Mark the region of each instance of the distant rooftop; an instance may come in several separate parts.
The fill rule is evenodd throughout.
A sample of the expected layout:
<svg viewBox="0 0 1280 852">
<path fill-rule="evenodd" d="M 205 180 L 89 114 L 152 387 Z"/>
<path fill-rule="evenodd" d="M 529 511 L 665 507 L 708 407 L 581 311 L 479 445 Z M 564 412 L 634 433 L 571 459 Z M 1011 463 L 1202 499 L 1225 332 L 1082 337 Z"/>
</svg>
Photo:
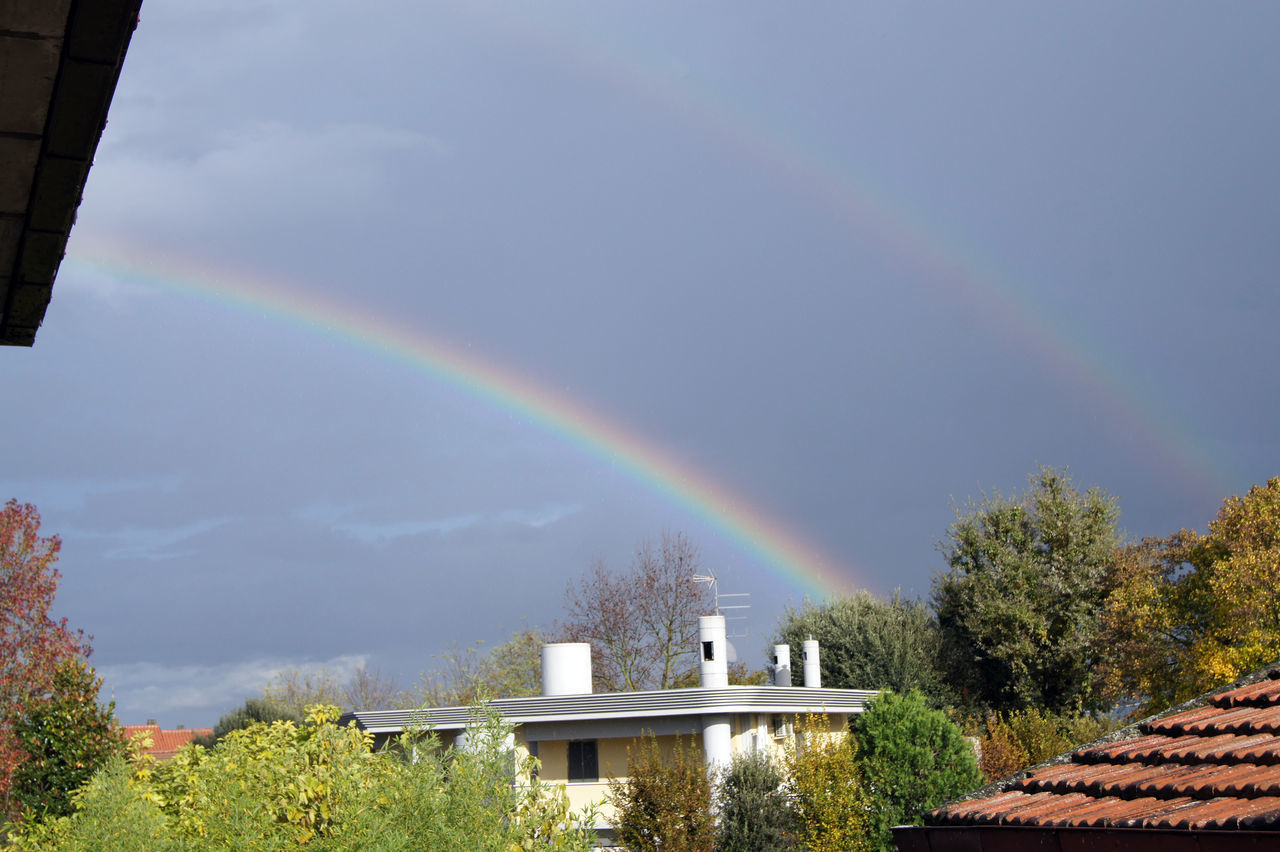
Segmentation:
<svg viewBox="0 0 1280 852">
<path fill-rule="evenodd" d="M 150 721 L 146 724 L 136 725 L 127 724 L 122 726 L 126 739 L 132 739 L 143 734 L 150 734 L 152 745 L 145 752 L 159 760 L 170 759 L 178 749 L 189 743 L 197 736 L 212 736 L 212 728 L 190 728 L 180 727 L 172 729 L 162 729 L 155 721 Z"/>
<path fill-rule="evenodd" d="M 5 0 L 0 5 L 0 345 L 32 346 L 51 298 L 52 289 L 110 105 L 127 48 L 138 19 L 141 0 Z"/>
</svg>

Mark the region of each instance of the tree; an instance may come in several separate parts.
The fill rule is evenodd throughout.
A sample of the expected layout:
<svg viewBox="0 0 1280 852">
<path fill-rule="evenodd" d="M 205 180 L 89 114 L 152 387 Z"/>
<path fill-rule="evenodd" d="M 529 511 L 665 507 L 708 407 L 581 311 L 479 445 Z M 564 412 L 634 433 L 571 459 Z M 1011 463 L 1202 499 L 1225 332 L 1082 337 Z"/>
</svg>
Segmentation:
<svg viewBox="0 0 1280 852">
<path fill-rule="evenodd" d="M 1138 704 L 1140 713 L 1153 713 L 1193 697 L 1280 659 L 1280 478 L 1273 478 L 1263 486 L 1254 485 L 1244 497 L 1228 497 L 1206 535 L 1184 529 L 1166 538 L 1149 538 L 1120 550 L 1115 560 L 1115 589 L 1108 599 L 1105 618 L 1106 680 L 1113 697 Z"/>
<path fill-rule="evenodd" d="M 300 724 L 305 716 L 294 708 L 266 696 L 248 697 L 244 704 L 222 715 L 214 726 L 211 735 L 193 737 L 192 742 L 210 749 L 232 732 L 244 729 L 256 724 L 283 721 Z"/>
<path fill-rule="evenodd" d="M 878 600 L 866 591 L 817 605 L 807 600 L 799 610 L 788 607 L 780 621 L 775 641 L 791 645 L 793 660 L 801 660 L 802 641 L 812 637 L 820 642 L 820 664 L 823 684 L 828 687 L 862 689 L 890 689 L 901 692 L 919 689 L 938 703 L 943 703 L 945 691 L 937 667 L 941 641 L 937 624 L 923 603 L 917 600 L 904 600 L 897 592 L 887 601 Z"/>
<path fill-rule="evenodd" d="M 715 849 L 719 852 L 789 852 L 795 848 L 799 829 L 786 787 L 783 769 L 761 751 L 735 755 L 723 777 L 716 794 L 717 808 L 719 816 Z"/>
<path fill-rule="evenodd" d="M 873 844 L 883 849 L 894 848 L 891 829 L 894 825 L 919 824 L 924 813 L 946 801 L 981 785 L 984 780 L 972 748 L 958 727 L 940 711 L 930 708 L 924 696 L 917 692 L 904 695 L 886 692 L 874 700 L 868 710 L 855 719 L 853 733 L 866 787 L 870 791 L 871 833 Z"/>
<path fill-rule="evenodd" d="M 71 813 L 71 795 L 113 757 L 126 755 L 128 745 L 114 716 L 114 701 L 104 707 L 98 703 L 101 679 L 83 659 L 71 658 L 60 663 L 55 673 L 50 695 L 45 700 L 28 703 L 24 711 L 13 722 L 13 733 L 26 757 L 14 774 L 11 795 L 17 806 L 30 814 L 65 815 Z"/>
<path fill-rule="evenodd" d="M 950 569 L 934 579 L 932 601 L 943 636 L 946 678 L 962 702 L 998 710 L 1038 706 L 1057 712 L 1100 708 L 1101 696 L 1094 678 L 1100 615 L 1108 588 L 1108 569 L 1119 541 L 1117 500 L 1096 488 L 1080 495 L 1066 474 L 1044 467 L 1030 478 L 1030 488 L 1024 495 L 1006 498 L 999 494 L 961 509 L 942 546 Z"/>
<path fill-rule="evenodd" d="M 278 672 L 263 689 L 263 697 L 269 701 L 289 709 L 300 720 L 307 706 L 317 704 L 332 704 L 349 710 L 364 709 L 400 709 L 413 703 L 412 699 L 399 688 L 393 676 L 383 674 L 379 667 L 369 668 L 363 661 L 343 680 L 338 673 L 327 667 L 293 668 Z"/>
<path fill-rule="evenodd" d="M 482 643 L 463 649 L 454 644 L 439 656 L 440 662 L 435 669 L 423 674 L 419 697 L 426 706 L 457 706 L 477 704 L 484 698 L 524 697 L 538 695 L 541 691 L 541 647 L 545 640 L 542 634 L 535 629 L 523 628 L 502 643 L 484 652 Z"/>
<path fill-rule="evenodd" d="M 709 588 L 694 581 L 700 567 L 700 552 L 681 532 L 673 535 L 664 532 L 657 548 L 643 540 L 627 573 L 613 574 L 598 560 L 579 582 L 569 584 L 565 597 L 566 618 L 560 629 L 565 641 L 583 641 L 592 643 L 594 676 L 603 691 L 627 691 L 671 688 L 693 657 L 698 635 L 697 617 L 713 610 Z"/>
<path fill-rule="evenodd" d="M 797 744 L 788 755 L 788 772 L 795 811 L 803 846 L 809 852 L 860 852 L 867 849 L 868 801 L 858 757 L 853 742 L 844 731 L 831 731 L 827 717 L 810 715 L 800 720 L 797 726 Z"/>
<path fill-rule="evenodd" d="M 0 513 L 0 801 L 4 814 L 11 814 L 14 806 L 9 794 L 14 774 L 25 756 L 12 729 L 16 721 L 51 693 L 58 668 L 63 661 L 90 654 L 89 643 L 81 631 L 70 631 L 65 618 L 57 622 L 48 615 L 61 576 L 54 566 L 61 545 L 58 536 L 40 537 L 40 518 L 35 506 L 10 499 Z"/>
<path fill-rule="evenodd" d="M 712 852 L 715 835 L 715 825 L 711 810 L 711 788 L 705 767 L 696 749 L 677 738 L 673 744 L 664 749 L 651 734 L 629 747 L 627 778 L 610 782 L 610 799 L 616 810 L 615 828 L 619 841 L 631 852 Z"/>
</svg>

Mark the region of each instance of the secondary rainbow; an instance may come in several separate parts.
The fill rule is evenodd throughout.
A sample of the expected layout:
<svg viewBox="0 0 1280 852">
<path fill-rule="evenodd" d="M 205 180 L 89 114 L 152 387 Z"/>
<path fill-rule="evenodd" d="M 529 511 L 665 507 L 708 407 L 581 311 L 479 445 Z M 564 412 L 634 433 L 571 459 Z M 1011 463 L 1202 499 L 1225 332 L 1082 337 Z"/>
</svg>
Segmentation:
<svg viewBox="0 0 1280 852">
<path fill-rule="evenodd" d="M 582 404 L 502 365 L 461 350 L 408 325 L 331 300 L 281 280 L 213 266 L 148 247 L 128 246 L 113 240 L 110 245 L 79 234 L 67 262 L 168 292 L 177 292 L 307 330 L 380 358 L 397 362 L 497 408 L 511 412 L 610 464 L 730 539 L 775 574 L 817 597 L 849 592 L 856 585 L 849 571 L 778 521 L 685 462 L 677 460 L 650 441 Z"/>
<path fill-rule="evenodd" d="M 570 27 L 529 10 L 455 3 L 455 11 L 494 36 L 646 104 L 708 140 L 717 151 L 738 158 L 822 208 L 858 240 L 874 246 L 917 274 L 911 277 L 925 289 L 924 296 L 948 301 L 969 320 L 993 331 L 1050 367 L 1060 380 L 1106 418 L 1106 429 L 1130 435 L 1152 469 L 1177 472 L 1189 490 L 1218 499 L 1247 479 L 1224 454 L 1213 452 L 1192 426 L 1121 359 L 1090 340 L 1091 335 L 1033 301 L 1031 292 L 965 242 L 958 228 L 945 229 L 912 208 L 901 193 L 879 184 L 869 170 L 856 168 L 845 151 L 837 157 L 787 123 L 766 114 L 743 93 L 714 86 L 675 67 L 660 45 L 641 43 L 638 38 L 590 31 L 588 23 L 575 19 Z"/>
</svg>

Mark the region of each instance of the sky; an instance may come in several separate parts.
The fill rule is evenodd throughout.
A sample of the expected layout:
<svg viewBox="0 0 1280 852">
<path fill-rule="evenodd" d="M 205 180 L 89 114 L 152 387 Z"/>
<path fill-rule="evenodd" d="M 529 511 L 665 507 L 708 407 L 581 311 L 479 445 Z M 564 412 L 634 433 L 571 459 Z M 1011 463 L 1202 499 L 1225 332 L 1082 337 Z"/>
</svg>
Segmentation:
<svg viewBox="0 0 1280 852">
<path fill-rule="evenodd" d="M 597 560 L 625 569 L 640 541 L 683 531 L 724 593 L 748 593 L 730 626 L 740 658 L 757 667 L 785 607 L 857 591 L 927 597 L 955 511 L 985 494 L 1021 492 L 1039 465 L 1067 468 L 1077 485 L 1116 495 L 1129 538 L 1205 528 L 1225 499 L 1280 473 L 1279 311 L 1280 225 L 1278 5 L 1271 3 L 734 3 L 145 0 L 48 313 L 33 348 L 0 351 L 6 394 L 0 496 L 38 505 L 46 532 L 62 536 L 57 613 L 95 637 L 93 658 L 123 721 L 208 726 L 283 668 L 372 664 L 410 684 L 452 644 L 496 643 L 522 627 L 555 628 L 566 586 Z"/>
</svg>

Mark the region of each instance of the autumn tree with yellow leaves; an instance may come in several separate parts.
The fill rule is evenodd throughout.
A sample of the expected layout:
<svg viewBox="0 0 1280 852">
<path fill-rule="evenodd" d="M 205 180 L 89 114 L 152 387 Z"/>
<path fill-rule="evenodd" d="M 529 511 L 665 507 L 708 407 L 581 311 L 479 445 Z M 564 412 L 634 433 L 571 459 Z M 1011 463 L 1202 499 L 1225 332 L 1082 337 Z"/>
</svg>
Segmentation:
<svg viewBox="0 0 1280 852">
<path fill-rule="evenodd" d="M 1184 701 L 1280 659 L 1280 478 L 1272 478 L 1263 486 L 1255 486 L 1243 497 L 1228 497 L 1206 535 L 1185 529 L 1165 538 L 1149 538 L 1117 551 L 1112 590 L 1103 619 L 1106 685 L 1114 698 L 1135 702 L 1139 713 L 1152 713 Z"/>
</svg>

